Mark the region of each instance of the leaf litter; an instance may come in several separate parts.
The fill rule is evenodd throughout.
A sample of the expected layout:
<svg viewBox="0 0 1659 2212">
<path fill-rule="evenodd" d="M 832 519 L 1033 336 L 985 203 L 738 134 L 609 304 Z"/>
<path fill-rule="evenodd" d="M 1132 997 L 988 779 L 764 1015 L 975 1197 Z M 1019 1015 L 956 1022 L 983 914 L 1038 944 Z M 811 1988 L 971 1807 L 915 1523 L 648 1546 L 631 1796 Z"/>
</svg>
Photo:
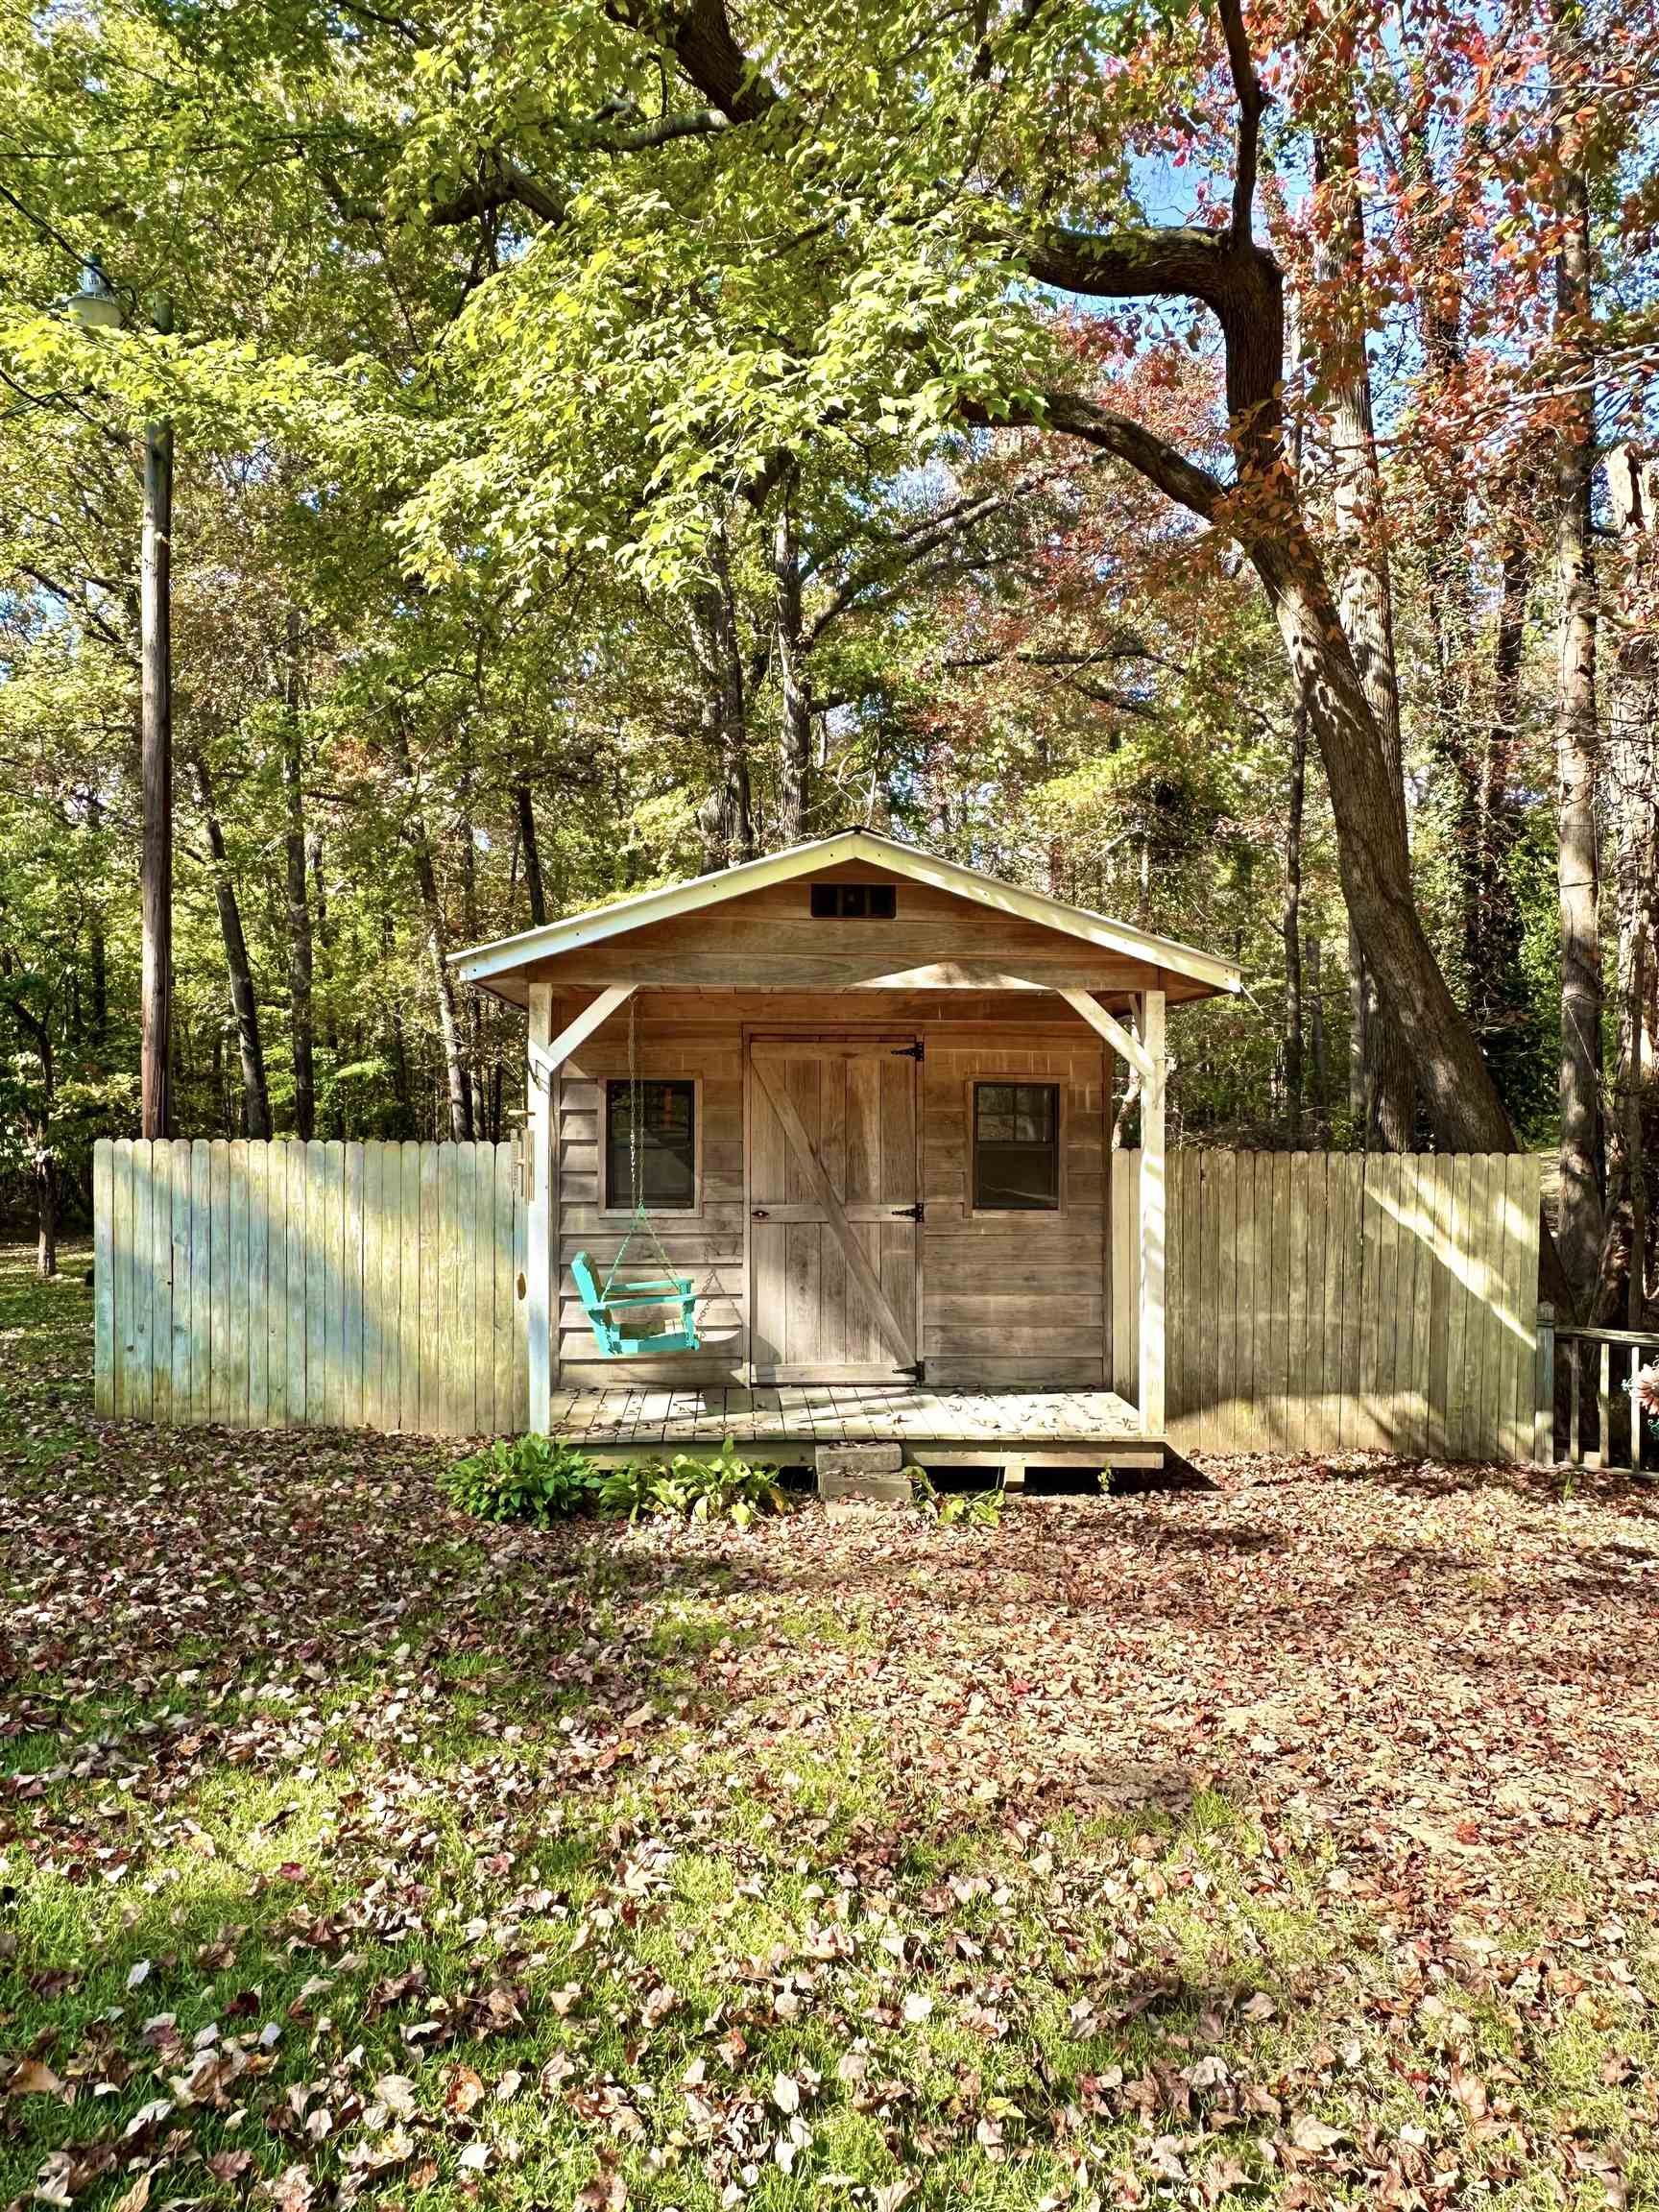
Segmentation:
<svg viewBox="0 0 1659 2212">
<path fill-rule="evenodd" d="M 997 1532 L 946 1530 L 901 1510 L 719 1527 L 525 1531 L 462 1523 L 436 1490 L 437 1448 L 366 1435 L 150 1431 L 90 1419 L 78 1310 L 55 1365 L 7 1340 L 0 1501 L 7 1588 L 0 1798 L 0 2096 L 6 2196 L 50 2205 L 273 2204 L 281 2212 L 379 2204 L 801 2205 L 1656 2204 L 1659 2195 L 1659 1519 L 1652 1491 L 1591 1476 L 1571 1494 L 1532 1471 L 1259 1459 L 1212 1465 L 1214 1491 L 1019 1504 Z"/>
</svg>

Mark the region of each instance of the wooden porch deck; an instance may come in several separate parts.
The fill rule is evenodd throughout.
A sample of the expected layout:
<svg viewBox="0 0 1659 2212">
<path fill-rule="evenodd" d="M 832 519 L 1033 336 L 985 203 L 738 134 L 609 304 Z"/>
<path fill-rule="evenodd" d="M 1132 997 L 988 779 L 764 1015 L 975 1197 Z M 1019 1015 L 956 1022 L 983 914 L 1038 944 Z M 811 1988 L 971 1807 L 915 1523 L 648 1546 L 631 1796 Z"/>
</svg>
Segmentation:
<svg viewBox="0 0 1659 2212">
<path fill-rule="evenodd" d="M 818 1446 L 898 1442 L 907 1460 L 927 1465 L 1144 1466 L 1162 1461 L 1163 1440 L 1145 1434 L 1136 1407 L 1107 1389 L 1018 1391 L 933 1389 L 922 1384 L 858 1385 L 836 1383 L 669 1390 L 619 1386 L 596 1392 L 555 1392 L 550 1428 L 602 1464 L 664 1452 L 715 1452 L 724 1438 L 781 1464 L 809 1464 Z"/>
</svg>

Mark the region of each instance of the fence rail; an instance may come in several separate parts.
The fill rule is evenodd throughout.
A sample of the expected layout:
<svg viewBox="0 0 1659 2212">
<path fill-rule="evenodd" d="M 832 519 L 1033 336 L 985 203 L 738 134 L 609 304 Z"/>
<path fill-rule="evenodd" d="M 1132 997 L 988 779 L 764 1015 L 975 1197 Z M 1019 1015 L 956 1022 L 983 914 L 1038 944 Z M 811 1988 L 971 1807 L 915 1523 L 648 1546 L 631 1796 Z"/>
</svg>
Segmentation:
<svg viewBox="0 0 1659 2212">
<path fill-rule="evenodd" d="M 517 1291 L 524 1230 L 511 1144 L 101 1141 L 94 1154 L 96 1407 L 102 1415 L 186 1425 L 345 1426 L 453 1434 L 520 1431 L 527 1417 L 524 1333 Z"/>
<path fill-rule="evenodd" d="M 1194 1149 L 1176 1149 L 1167 1157 L 1167 1430 L 1178 1448 L 1241 1452 L 1370 1450 L 1443 1458 L 1526 1460 L 1533 1455 L 1536 1382 L 1540 1161 L 1527 1155 L 1251 1153 Z M 1140 1153 L 1114 1156 L 1113 1387 L 1132 1399 L 1137 1389 L 1134 1317 L 1139 1290 L 1134 1225 Z"/>
<path fill-rule="evenodd" d="M 1659 1407 L 1643 1403 L 1643 1377 L 1659 1369 L 1659 1331 L 1639 1332 L 1583 1327 L 1555 1321 L 1551 1306 L 1539 1306 L 1540 1366 L 1536 1458 L 1545 1463 L 1556 1461 L 1636 1474 L 1659 1471 Z M 1565 1356 L 1564 1388 L 1558 1388 L 1557 1367 Z"/>
</svg>

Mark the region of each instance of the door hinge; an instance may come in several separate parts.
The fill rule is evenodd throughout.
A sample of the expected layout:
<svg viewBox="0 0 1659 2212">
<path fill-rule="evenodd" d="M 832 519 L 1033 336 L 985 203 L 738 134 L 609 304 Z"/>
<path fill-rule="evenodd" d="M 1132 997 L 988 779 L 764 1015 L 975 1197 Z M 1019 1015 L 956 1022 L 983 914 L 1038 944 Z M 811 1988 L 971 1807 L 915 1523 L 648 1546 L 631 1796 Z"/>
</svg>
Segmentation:
<svg viewBox="0 0 1659 2212">
<path fill-rule="evenodd" d="M 902 1047 L 894 1048 L 891 1056 L 908 1057 L 919 1063 L 925 1061 L 925 1041 L 919 1039 L 913 1043 Z"/>
<path fill-rule="evenodd" d="M 921 1201 L 908 1207 L 892 1210 L 892 1216 L 909 1218 L 919 1223 L 925 1221 L 925 1205 Z"/>
</svg>

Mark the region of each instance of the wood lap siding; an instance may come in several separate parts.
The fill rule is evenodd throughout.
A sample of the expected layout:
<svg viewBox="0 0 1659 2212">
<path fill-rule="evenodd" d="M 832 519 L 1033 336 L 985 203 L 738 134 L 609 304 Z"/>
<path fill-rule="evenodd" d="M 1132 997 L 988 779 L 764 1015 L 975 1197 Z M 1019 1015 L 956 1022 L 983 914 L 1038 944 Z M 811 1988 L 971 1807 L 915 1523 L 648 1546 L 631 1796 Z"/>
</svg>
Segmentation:
<svg viewBox="0 0 1659 2212">
<path fill-rule="evenodd" d="M 1105 1378 L 1107 1254 L 1102 1166 L 1106 1132 L 1106 1063 L 1099 1042 L 1079 1030 L 1078 1040 L 1004 1039 L 989 1032 L 958 1040 L 941 1025 L 927 1030 L 924 1083 L 925 1237 L 923 1265 L 923 1347 L 928 1384 L 1100 1386 Z M 1053 1082 L 1061 1091 L 1061 1203 L 1057 1211 L 973 1212 L 971 1089 L 978 1081 Z"/>
<path fill-rule="evenodd" d="M 95 1152 L 95 1404 L 101 1413 L 173 1425 L 360 1427 L 465 1435 L 519 1431 L 526 1424 L 527 1395 L 515 1252 L 523 1213 L 513 1145 L 136 1141 L 100 1142 Z"/>
<path fill-rule="evenodd" d="M 629 1022 L 626 1010 L 613 1017 L 566 1062 L 561 1072 L 556 1149 L 559 1177 L 559 1244 L 556 1256 L 557 1379 L 578 1386 L 602 1386 L 625 1374 L 632 1382 L 671 1386 L 738 1381 L 747 1358 L 746 1212 L 743 1173 L 743 1027 L 737 1015 L 716 1007 L 678 1016 L 665 1024 L 648 1000 L 637 1015 L 640 1078 L 689 1078 L 698 1080 L 700 1181 L 696 1212 L 654 1214 L 654 1225 L 675 1266 L 708 1293 L 697 1310 L 705 1349 L 699 1353 L 607 1359 L 599 1353 L 569 1271 L 573 1257 L 586 1249 L 602 1283 L 622 1243 L 627 1227 L 627 1194 L 601 1212 L 604 1084 L 629 1074 Z M 635 1242 L 627 1265 L 648 1275 L 661 1271 L 648 1243 Z M 555 1029 L 575 1009 L 555 1005 Z"/>
</svg>

